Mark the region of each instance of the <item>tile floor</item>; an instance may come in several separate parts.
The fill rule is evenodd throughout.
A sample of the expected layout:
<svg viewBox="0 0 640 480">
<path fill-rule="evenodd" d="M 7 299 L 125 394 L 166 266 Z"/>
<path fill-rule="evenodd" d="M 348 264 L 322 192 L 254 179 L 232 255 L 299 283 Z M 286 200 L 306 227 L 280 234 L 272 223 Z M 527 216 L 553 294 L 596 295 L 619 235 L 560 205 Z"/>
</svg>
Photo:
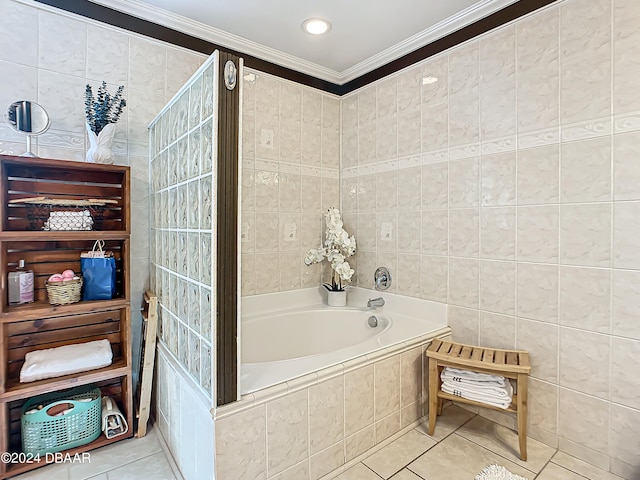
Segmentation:
<svg viewBox="0 0 640 480">
<path fill-rule="evenodd" d="M 13 478 L 12 480 L 177 480 L 183 480 L 169 454 L 165 454 L 165 446 L 153 425 L 145 437 L 128 439 L 90 452 L 90 463 L 60 464 L 46 466 Z"/>
<path fill-rule="evenodd" d="M 517 433 L 454 405 L 446 408 L 438 419 L 433 437 L 426 434 L 426 425 L 420 425 L 333 479 L 338 480 L 471 480 L 488 464 L 495 463 L 505 466 L 508 470 L 531 480 L 621 480 L 620 478 L 529 438 L 528 443 L 528 462 L 519 460 L 518 440 Z M 164 445 L 152 426 L 147 436 L 142 439 L 131 439 L 91 452 L 91 464 L 55 465 L 42 468 L 14 478 L 16 480 L 183 480 L 170 457 L 165 452 Z"/>
<path fill-rule="evenodd" d="M 528 438 L 528 462 L 520 461 L 517 433 L 454 405 L 445 409 L 438 419 L 433 437 L 428 435 L 426 424 L 417 427 L 349 469 L 337 476 L 332 480 L 472 480 L 487 465 L 494 463 L 502 465 L 510 471 L 531 480 L 621 480 L 620 478 L 532 439 Z"/>
</svg>

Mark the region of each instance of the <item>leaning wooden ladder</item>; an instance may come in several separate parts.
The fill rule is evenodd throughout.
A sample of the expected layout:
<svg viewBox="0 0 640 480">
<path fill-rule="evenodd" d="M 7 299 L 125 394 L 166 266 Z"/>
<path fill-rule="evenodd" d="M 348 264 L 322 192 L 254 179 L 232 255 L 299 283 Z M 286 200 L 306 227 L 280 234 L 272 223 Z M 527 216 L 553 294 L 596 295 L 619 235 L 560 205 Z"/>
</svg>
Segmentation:
<svg viewBox="0 0 640 480">
<path fill-rule="evenodd" d="M 140 438 L 146 436 L 147 425 L 149 417 L 155 358 L 157 326 L 158 319 L 157 314 L 157 296 L 149 290 L 144 292 L 143 319 L 143 323 L 141 336 L 140 363 L 140 368 L 138 373 L 137 398 L 137 409 L 136 414 L 138 422 L 136 435 Z"/>
<path fill-rule="evenodd" d="M 446 366 L 470 370 L 476 372 L 503 376 L 516 381 L 516 392 L 513 396 L 512 405 L 505 410 L 517 413 L 517 424 L 521 459 L 526 461 L 527 457 L 526 438 L 527 416 L 528 375 L 531 370 L 528 352 L 522 351 L 485 348 L 444 341 L 435 338 L 427 349 L 426 355 L 429 359 L 429 435 L 433 434 L 435 428 L 436 416 L 441 414 L 443 400 L 449 400 L 499 410 L 504 409 L 443 392 L 441 388 L 440 372 Z"/>
</svg>

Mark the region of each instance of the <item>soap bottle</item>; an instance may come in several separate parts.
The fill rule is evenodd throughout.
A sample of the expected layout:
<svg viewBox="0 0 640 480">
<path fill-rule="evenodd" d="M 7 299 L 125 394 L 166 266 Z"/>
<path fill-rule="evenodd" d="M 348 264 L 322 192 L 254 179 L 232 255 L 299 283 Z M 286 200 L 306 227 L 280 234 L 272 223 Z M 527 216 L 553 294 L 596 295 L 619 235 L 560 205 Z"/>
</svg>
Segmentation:
<svg viewBox="0 0 640 480">
<path fill-rule="evenodd" d="M 12 305 L 34 302 L 34 275 L 32 270 L 24 270 L 25 262 L 21 258 L 18 265 L 17 271 L 8 273 L 8 288 L 9 304 Z"/>
</svg>

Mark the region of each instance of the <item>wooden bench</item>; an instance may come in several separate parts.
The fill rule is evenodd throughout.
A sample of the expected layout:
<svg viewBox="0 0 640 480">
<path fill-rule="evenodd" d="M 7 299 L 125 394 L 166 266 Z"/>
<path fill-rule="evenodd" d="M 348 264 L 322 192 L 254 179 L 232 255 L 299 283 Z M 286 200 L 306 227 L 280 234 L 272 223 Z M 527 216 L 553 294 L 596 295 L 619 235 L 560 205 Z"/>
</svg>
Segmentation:
<svg viewBox="0 0 640 480">
<path fill-rule="evenodd" d="M 470 370 L 476 372 L 503 376 L 516 381 L 516 388 L 511 405 L 505 410 L 517 413 L 517 425 L 521 460 L 527 460 L 526 442 L 527 412 L 528 375 L 531 369 L 528 352 L 511 350 L 493 349 L 467 345 L 434 339 L 427 349 L 426 355 L 429 359 L 429 435 L 433 435 L 437 415 L 441 415 L 443 399 L 504 411 L 504 409 L 443 392 L 441 388 L 440 373 L 445 366 Z"/>
</svg>

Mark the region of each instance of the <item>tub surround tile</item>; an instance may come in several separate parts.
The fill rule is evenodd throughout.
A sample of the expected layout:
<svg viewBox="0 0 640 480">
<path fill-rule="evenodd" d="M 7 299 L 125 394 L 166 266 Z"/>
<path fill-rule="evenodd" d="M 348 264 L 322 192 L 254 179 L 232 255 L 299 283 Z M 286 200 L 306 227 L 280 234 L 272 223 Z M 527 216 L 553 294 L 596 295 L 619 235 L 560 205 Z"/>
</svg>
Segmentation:
<svg viewBox="0 0 640 480">
<path fill-rule="evenodd" d="M 343 439 L 344 425 L 344 406 L 345 402 L 344 389 L 344 380 L 342 376 L 338 378 L 323 382 L 315 386 L 309 387 L 309 419 L 310 453 L 313 454 L 318 452 Z"/>
<path fill-rule="evenodd" d="M 262 405 L 226 418 L 217 420 L 215 429 L 216 439 L 216 467 L 218 475 L 223 478 L 236 479 L 266 477 L 266 407 Z"/>
<path fill-rule="evenodd" d="M 398 411 L 381 420 L 375 422 L 375 436 L 376 444 L 380 443 L 395 434 L 401 430 L 400 412 Z"/>
<path fill-rule="evenodd" d="M 345 464 L 345 453 L 344 442 L 342 441 L 310 457 L 310 480 L 317 480 Z"/>
<path fill-rule="evenodd" d="M 270 478 L 270 480 L 308 480 L 310 475 L 309 470 L 309 462 L 310 461 L 306 460 L 288 469 L 281 473 Z"/>
<path fill-rule="evenodd" d="M 400 378 L 401 362 L 400 356 L 395 356 L 379 362 L 374 365 L 375 369 L 374 391 L 375 417 L 376 421 L 388 416 L 400 409 Z"/>
<path fill-rule="evenodd" d="M 423 364 L 422 348 L 418 346 L 401 354 L 400 379 L 401 383 L 400 392 L 400 406 L 405 407 L 421 400 Z"/>
<path fill-rule="evenodd" d="M 345 444 L 346 462 L 349 462 L 357 457 L 358 457 L 374 447 L 375 443 L 375 430 L 374 425 L 371 425 L 350 436 L 345 439 Z"/>
<path fill-rule="evenodd" d="M 355 371 L 351 372 L 345 374 L 345 435 L 349 436 L 366 427 L 373 424 L 374 416 L 374 366 L 370 365 Z"/>
<path fill-rule="evenodd" d="M 309 438 L 308 421 L 308 391 L 302 391 L 268 403 L 266 407 L 267 454 L 268 461 L 267 471 L 270 476 L 281 472 L 308 457 L 309 447 L 308 442 Z"/>
</svg>

